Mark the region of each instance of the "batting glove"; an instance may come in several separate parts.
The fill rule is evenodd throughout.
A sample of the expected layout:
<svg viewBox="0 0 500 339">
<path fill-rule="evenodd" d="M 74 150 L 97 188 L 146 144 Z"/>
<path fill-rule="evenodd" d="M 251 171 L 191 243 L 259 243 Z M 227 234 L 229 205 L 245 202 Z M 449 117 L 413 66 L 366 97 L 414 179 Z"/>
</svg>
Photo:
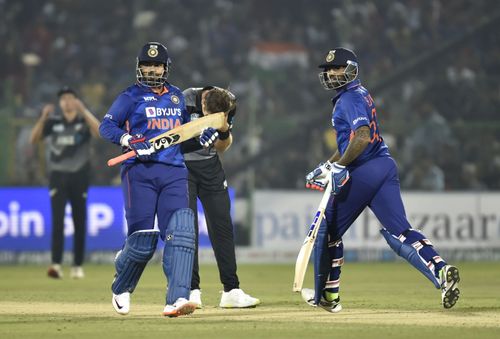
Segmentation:
<svg viewBox="0 0 500 339">
<path fill-rule="evenodd" d="M 155 151 L 152 145 L 148 142 L 147 142 L 145 137 L 141 134 L 137 134 L 132 136 L 128 139 L 128 144 L 129 148 L 133 150 L 136 154 L 137 159 L 142 162 L 150 161 Z"/>
<path fill-rule="evenodd" d="M 212 127 L 208 127 L 203 130 L 201 136 L 200 134 L 199 142 L 204 148 L 208 148 L 212 146 L 215 143 L 219 136 L 219 132 L 213 128 Z"/>
<path fill-rule="evenodd" d="M 332 164 L 328 161 L 324 163 L 321 163 L 311 172 L 307 174 L 306 179 L 306 187 L 312 189 L 319 190 L 323 191 L 329 182 L 331 177 L 330 175 Z"/>
<path fill-rule="evenodd" d="M 346 167 L 337 163 L 333 163 L 332 166 L 331 174 L 332 188 L 332 194 L 337 195 L 345 184 L 347 183 L 350 178 L 350 176 L 349 172 Z"/>
</svg>

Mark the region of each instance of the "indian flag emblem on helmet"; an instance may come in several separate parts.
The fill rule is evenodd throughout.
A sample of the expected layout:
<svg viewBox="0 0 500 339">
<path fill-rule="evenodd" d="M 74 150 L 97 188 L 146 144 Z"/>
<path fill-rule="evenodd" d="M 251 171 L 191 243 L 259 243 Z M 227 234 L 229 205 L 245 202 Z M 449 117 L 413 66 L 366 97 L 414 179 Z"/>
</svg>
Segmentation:
<svg viewBox="0 0 500 339">
<path fill-rule="evenodd" d="M 335 50 L 331 50 L 331 52 L 330 50 L 326 57 L 326 61 L 329 62 L 333 61 L 335 57 Z"/>
<path fill-rule="evenodd" d="M 180 101 L 178 97 L 174 95 L 171 96 L 171 101 L 175 104 L 179 104 Z"/>
<path fill-rule="evenodd" d="M 150 47 L 147 53 L 149 57 L 155 58 L 158 54 L 158 50 L 156 45 L 150 45 Z"/>
</svg>

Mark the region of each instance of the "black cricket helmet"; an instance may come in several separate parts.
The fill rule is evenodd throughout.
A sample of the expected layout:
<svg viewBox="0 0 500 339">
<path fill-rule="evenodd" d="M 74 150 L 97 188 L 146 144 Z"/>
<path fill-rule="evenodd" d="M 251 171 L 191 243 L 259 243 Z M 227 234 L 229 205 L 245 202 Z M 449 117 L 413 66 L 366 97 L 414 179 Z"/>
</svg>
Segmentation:
<svg viewBox="0 0 500 339">
<path fill-rule="evenodd" d="M 164 85 L 169 74 L 171 62 L 167 48 L 163 44 L 156 42 L 147 42 L 141 49 L 137 57 L 136 68 L 136 77 L 138 82 L 142 85 L 149 87 L 159 87 Z M 152 71 L 144 75 L 140 67 L 143 64 L 163 64 L 164 70 L 161 75 L 155 74 Z"/>
<path fill-rule="evenodd" d="M 328 90 L 334 89 L 338 89 L 357 79 L 359 69 L 357 57 L 353 51 L 342 47 L 338 47 L 328 52 L 325 58 L 325 63 L 319 65 L 318 67 L 323 69 L 323 71 L 319 73 L 319 79 L 324 88 Z M 334 68 L 340 68 L 345 67 L 343 74 L 337 75 L 328 74 L 328 70 Z"/>
</svg>

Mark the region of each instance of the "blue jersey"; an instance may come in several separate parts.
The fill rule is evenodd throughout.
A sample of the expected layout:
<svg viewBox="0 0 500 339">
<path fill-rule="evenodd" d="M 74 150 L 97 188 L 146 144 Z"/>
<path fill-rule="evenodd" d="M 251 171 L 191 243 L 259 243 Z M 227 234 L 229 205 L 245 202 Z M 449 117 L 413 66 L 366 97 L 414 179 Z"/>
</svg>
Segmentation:
<svg viewBox="0 0 500 339">
<path fill-rule="evenodd" d="M 337 94 L 332 100 L 334 106 L 332 116 L 332 124 L 337 133 L 337 144 L 340 155 L 343 155 L 351 139 L 354 135 L 354 131 L 362 126 L 369 126 L 370 130 L 371 140 L 366 149 L 348 166 L 351 167 L 357 166 L 373 158 L 390 156 L 388 149 L 380 135 L 380 131 L 377 120 L 374 102 L 367 90 L 361 85 L 359 80 L 355 80 L 337 93 Z"/>
<path fill-rule="evenodd" d="M 103 119 L 100 126 L 100 133 L 102 137 L 116 144 L 120 144 L 121 137 L 126 133 L 131 135 L 140 134 L 144 135 L 148 140 L 189 121 L 190 119 L 186 109 L 184 96 L 181 90 L 176 87 L 166 83 L 163 92 L 159 94 L 154 93 L 150 88 L 136 84 L 129 87 L 118 96 Z M 184 159 L 179 145 L 175 145 L 155 153 L 151 161 L 161 163 L 177 166 L 184 166 Z M 126 161 L 125 164 L 130 164 L 137 161 L 135 157 Z"/>
</svg>

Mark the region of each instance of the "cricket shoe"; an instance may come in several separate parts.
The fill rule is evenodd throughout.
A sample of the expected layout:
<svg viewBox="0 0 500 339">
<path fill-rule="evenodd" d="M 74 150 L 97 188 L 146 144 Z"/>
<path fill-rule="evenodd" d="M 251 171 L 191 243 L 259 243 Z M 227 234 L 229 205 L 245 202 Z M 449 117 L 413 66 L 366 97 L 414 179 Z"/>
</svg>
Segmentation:
<svg viewBox="0 0 500 339">
<path fill-rule="evenodd" d="M 49 268 L 47 272 L 47 275 L 51 278 L 58 279 L 62 279 L 63 277 L 63 272 L 60 264 L 52 264 Z"/>
<path fill-rule="evenodd" d="M 172 305 L 166 305 L 163 311 L 163 315 L 165 316 L 172 317 L 176 317 L 184 315 L 188 315 L 194 312 L 197 307 L 197 304 L 188 300 L 184 298 L 178 298 L 176 302 Z"/>
<path fill-rule="evenodd" d="M 260 304 L 260 300 L 249 295 L 245 293 L 240 289 L 233 289 L 228 292 L 223 292 L 221 298 L 220 302 L 219 307 L 224 308 L 246 308 L 255 307 Z"/>
<path fill-rule="evenodd" d="M 189 300 L 191 302 L 196 304 L 196 308 L 199 309 L 200 309 L 203 307 L 201 297 L 201 290 L 199 289 L 194 289 L 190 291 Z"/>
<path fill-rule="evenodd" d="M 460 290 L 458 288 L 458 284 L 460 280 L 459 271 L 457 267 L 450 265 L 446 265 L 441 269 L 439 273 L 439 277 L 441 284 L 442 295 L 441 295 L 443 307 L 447 309 L 451 308 L 455 305 L 458 300 L 460 294 Z"/>
<path fill-rule="evenodd" d="M 319 305 L 316 305 L 314 301 L 315 295 L 315 291 L 312 289 L 305 288 L 301 290 L 301 295 L 303 300 L 309 305 L 313 307 L 317 307 L 318 306 L 331 313 L 337 313 L 341 311 L 342 307 L 340 303 L 340 298 L 336 298 L 336 299 L 332 301 L 327 301 L 322 295 Z"/>
<path fill-rule="evenodd" d="M 116 312 L 122 315 L 125 315 L 129 313 L 130 307 L 130 294 L 129 292 L 125 292 L 117 295 L 113 293 L 112 302 L 112 304 Z"/>
<path fill-rule="evenodd" d="M 83 279 L 85 276 L 83 269 L 81 266 L 74 266 L 73 268 L 72 266 L 70 273 L 70 277 L 74 279 Z"/>
</svg>

